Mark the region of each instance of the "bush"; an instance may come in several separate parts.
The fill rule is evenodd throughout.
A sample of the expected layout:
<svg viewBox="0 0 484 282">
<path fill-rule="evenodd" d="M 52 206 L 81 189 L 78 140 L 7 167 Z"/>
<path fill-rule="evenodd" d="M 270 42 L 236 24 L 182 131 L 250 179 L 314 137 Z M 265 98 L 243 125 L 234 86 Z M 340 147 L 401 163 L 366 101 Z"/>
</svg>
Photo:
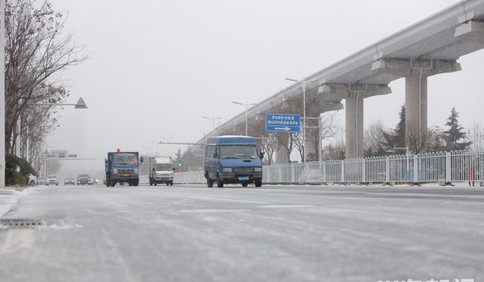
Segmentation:
<svg viewBox="0 0 484 282">
<path fill-rule="evenodd" d="M 12 186 L 17 185 L 24 186 L 28 185 L 28 177 L 21 174 L 14 170 L 7 168 L 5 170 L 5 182 L 6 186 Z"/>
<path fill-rule="evenodd" d="M 29 163 L 24 159 L 11 154 L 7 154 L 5 158 L 6 162 L 5 177 L 5 181 L 6 185 L 19 185 L 23 186 L 28 184 L 28 175 L 31 174 L 37 176 L 37 173 Z M 16 171 L 18 166 L 20 169 L 20 173 Z"/>
<path fill-rule="evenodd" d="M 11 154 L 7 154 L 9 155 L 6 155 L 6 168 L 9 168 L 16 171 L 17 167 L 20 167 L 20 174 L 27 176 L 30 174 L 37 176 L 39 175 L 37 173 L 30 164 L 24 158 L 20 158 L 17 156 Z"/>
</svg>

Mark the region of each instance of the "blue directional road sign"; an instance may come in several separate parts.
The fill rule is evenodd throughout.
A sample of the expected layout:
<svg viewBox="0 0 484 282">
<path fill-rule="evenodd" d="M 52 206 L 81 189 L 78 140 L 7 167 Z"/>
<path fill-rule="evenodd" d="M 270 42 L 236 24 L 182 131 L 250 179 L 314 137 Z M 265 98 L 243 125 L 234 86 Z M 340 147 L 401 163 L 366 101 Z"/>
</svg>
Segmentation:
<svg viewBox="0 0 484 282">
<path fill-rule="evenodd" d="M 300 132 L 300 115 L 296 114 L 274 114 L 266 113 L 266 132 Z"/>
</svg>

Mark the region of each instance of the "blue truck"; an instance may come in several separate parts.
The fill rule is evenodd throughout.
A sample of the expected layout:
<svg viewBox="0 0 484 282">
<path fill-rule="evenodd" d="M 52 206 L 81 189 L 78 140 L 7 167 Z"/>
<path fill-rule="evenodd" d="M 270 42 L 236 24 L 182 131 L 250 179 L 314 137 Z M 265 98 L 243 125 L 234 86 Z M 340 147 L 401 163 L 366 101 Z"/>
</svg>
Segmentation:
<svg viewBox="0 0 484 282">
<path fill-rule="evenodd" d="M 246 136 L 218 136 L 214 137 L 209 137 L 207 141 L 204 165 L 204 174 L 207 181 L 207 187 L 213 187 L 214 182 L 220 188 L 229 183 L 241 183 L 243 187 L 247 187 L 249 183 L 254 183 L 256 187 L 261 187 L 262 183 L 262 159 L 264 154 L 258 151 L 255 138 Z"/>
<path fill-rule="evenodd" d="M 141 160 L 138 152 L 122 152 L 118 150 L 117 152 L 108 152 L 107 157 L 105 160 L 105 168 L 106 176 L 105 181 L 107 187 L 114 187 L 116 183 L 122 184 L 126 183 L 130 186 L 139 186 L 139 168 Z"/>
</svg>

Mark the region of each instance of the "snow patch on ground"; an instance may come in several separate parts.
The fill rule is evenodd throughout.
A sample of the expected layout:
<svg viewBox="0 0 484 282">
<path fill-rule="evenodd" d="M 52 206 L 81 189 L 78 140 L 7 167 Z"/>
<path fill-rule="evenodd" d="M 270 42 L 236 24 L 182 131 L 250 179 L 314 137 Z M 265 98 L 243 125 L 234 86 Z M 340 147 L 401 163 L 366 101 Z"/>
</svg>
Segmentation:
<svg viewBox="0 0 484 282">
<path fill-rule="evenodd" d="M 76 223 L 69 219 L 63 219 L 54 223 L 52 222 L 47 221 L 47 223 L 44 228 L 50 229 L 61 230 L 65 230 L 78 228 L 82 228 L 83 226 L 77 223 Z"/>
<path fill-rule="evenodd" d="M 15 191 L 11 189 L 0 189 L 0 217 L 2 217 L 18 202 L 18 198 L 21 192 Z"/>
<path fill-rule="evenodd" d="M 82 225 L 77 224 L 73 223 L 75 224 L 62 224 L 58 225 L 56 224 L 48 225 L 47 228 L 51 229 L 60 230 L 64 230 L 78 228 L 82 228 Z"/>
</svg>

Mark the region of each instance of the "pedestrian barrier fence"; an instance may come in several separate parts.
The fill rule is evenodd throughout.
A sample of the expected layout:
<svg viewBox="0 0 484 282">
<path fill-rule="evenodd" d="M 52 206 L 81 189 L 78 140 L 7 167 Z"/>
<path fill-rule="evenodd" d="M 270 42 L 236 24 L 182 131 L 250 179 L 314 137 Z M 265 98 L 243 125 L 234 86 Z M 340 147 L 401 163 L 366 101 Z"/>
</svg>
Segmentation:
<svg viewBox="0 0 484 282">
<path fill-rule="evenodd" d="M 380 157 L 312 162 L 267 165 L 263 166 L 263 183 L 270 184 L 316 184 L 335 183 L 348 184 L 355 183 L 364 184 L 379 183 L 390 184 L 407 183 L 411 184 L 438 183 L 442 185 L 447 185 L 453 182 L 473 181 L 478 184 L 484 183 L 484 152 L 478 151 L 454 151 L 450 152 L 438 152 L 413 155 L 395 155 Z M 174 183 L 206 183 L 203 170 L 175 173 Z"/>
</svg>

